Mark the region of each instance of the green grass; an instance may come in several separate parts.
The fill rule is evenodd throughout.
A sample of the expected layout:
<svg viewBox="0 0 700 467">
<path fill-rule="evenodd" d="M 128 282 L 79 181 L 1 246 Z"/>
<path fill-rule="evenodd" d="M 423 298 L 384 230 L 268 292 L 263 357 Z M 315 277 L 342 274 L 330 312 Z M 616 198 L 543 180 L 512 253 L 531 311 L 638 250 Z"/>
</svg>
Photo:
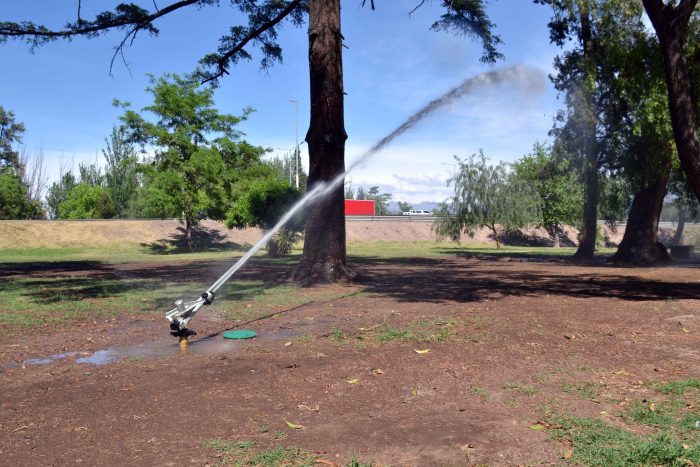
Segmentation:
<svg viewBox="0 0 700 467">
<path fill-rule="evenodd" d="M 205 441 L 205 446 L 222 454 L 221 461 L 222 465 L 276 467 L 277 466 L 314 466 L 316 460 L 321 457 L 317 454 L 292 447 L 278 447 L 265 450 L 255 450 L 256 444 L 252 441 L 240 440 L 236 441 L 218 440 Z"/>
<path fill-rule="evenodd" d="M 214 251 L 194 251 L 190 253 L 155 253 L 136 244 L 117 244 L 98 246 L 67 246 L 28 248 L 6 248 L 0 249 L 0 263 L 23 263 L 39 261 L 44 262 L 93 261 L 110 264 L 136 262 L 172 262 L 202 260 L 230 259 L 242 256 L 243 252 L 234 250 Z"/>
<path fill-rule="evenodd" d="M 473 386 L 469 388 L 469 392 L 474 395 L 478 396 L 484 400 L 489 400 L 491 396 L 490 392 L 485 388 L 476 386 Z"/>
<path fill-rule="evenodd" d="M 662 383 L 655 385 L 655 389 L 660 392 L 664 394 L 668 394 L 683 395 L 687 391 L 694 389 L 696 390 L 700 390 L 700 379 L 690 379 L 685 381 Z"/>
<path fill-rule="evenodd" d="M 99 273 L 89 276 L 59 276 L 11 278 L 0 282 L 0 325 L 6 333 L 23 332 L 44 326 L 60 326 L 82 320 L 129 316 L 147 313 L 163 314 L 173 307 L 174 300 L 181 298 L 188 300 L 196 297 L 210 285 L 199 278 L 192 282 L 188 277 L 165 280 L 133 277 L 117 278 Z M 326 301 L 349 295 L 344 288 L 302 288 L 287 284 L 270 284 L 263 281 L 237 280 L 222 288 L 212 307 L 225 318 L 241 322 L 254 319 L 297 306 L 317 301 Z M 183 283 L 170 282 L 183 279 Z"/>
<path fill-rule="evenodd" d="M 539 394 L 539 389 L 531 385 L 525 385 L 517 383 L 507 383 L 502 386 L 504 390 L 505 389 L 511 389 L 516 390 L 521 393 L 527 396 L 533 396 Z"/>
<path fill-rule="evenodd" d="M 559 427 L 555 429 L 553 435 L 557 439 L 567 439 L 574 444 L 573 454 L 569 462 L 580 465 L 620 467 L 625 466 L 655 466 L 659 465 L 674 466 L 685 466 L 700 462 L 700 446 L 696 442 L 694 446 L 685 443 L 675 438 L 669 431 L 660 431 L 652 435 L 646 436 L 636 434 L 607 424 L 599 420 L 571 417 L 561 417 L 554 420 Z M 683 444 L 691 448 L 686 449 Z"/>
<path fill-rule="evenodd" d="M 622 410 L 618 417 L 624 424 L 614 426 L 603 421 L 565 415 L 550 420 L 554 426 L 553 437 L 557 439 L 565 439 L 573 444 L 572 456 L 568 461 L 578 465 L 615 466 L 652 466 L 663 465 L 674 466 L 697 465 L 700 461 L 700 430 L 697 426 L 700 416 L 697 406 L 700 401 L 698 394 L 697 379 L 652 385 L 658 390 L 656 395 L 647 399 L 634 401 Z M 578 387 L 571 385 L 572 391 L 576 391 Z"/>
</svg>

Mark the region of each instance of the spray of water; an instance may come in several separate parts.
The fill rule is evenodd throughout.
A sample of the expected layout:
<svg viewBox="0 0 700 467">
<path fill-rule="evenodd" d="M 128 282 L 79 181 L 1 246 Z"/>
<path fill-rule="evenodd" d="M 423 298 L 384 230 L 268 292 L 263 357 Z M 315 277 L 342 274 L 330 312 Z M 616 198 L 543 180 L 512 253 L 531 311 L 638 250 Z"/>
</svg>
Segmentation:
<svg viewBox="0 0 700 467">
<path fill-rule="evenodd" d="M 421 121 L 464 96 L 476 91 L 508 82 L 517 83 L 531 89 L 540 87 L 543 80 L 540 72 L 520 66 L 516 66 L 499 70 L 492 71 L 467 79 L 441 96 L 431 101 L 415 113 L 393 131 L 379 141 L 347 168 L 344 172 L 339 174 L 333 179 L 324 183 L 319 183 L 303 197 L 279 220 L 275 226 L 271 229 L 237 261 L 207 290 L 207 294 L 214 293 L 229 279 L 261 248 L 298 212 L 312 201 L 325 195 L 332 191 L 344 182 L 345 175 L 364 163 L 401 135 L 412 128 Z"/>
</svg>

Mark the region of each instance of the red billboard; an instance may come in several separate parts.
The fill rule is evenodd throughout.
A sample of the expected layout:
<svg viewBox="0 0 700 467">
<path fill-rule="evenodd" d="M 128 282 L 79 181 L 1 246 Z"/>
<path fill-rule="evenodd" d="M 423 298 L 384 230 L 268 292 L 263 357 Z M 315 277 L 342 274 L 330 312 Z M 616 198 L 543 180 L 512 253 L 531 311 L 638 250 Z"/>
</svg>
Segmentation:
<svg viewBox="0 0 700 467">
<path fill-rule="evenodd" d="M 373 216 L 375 211 L 375 202 L 372 200 L 357 200 L 345 199 L 345 216 L 351 216 L 355 215 L 358 216 Z"/>
</svg>

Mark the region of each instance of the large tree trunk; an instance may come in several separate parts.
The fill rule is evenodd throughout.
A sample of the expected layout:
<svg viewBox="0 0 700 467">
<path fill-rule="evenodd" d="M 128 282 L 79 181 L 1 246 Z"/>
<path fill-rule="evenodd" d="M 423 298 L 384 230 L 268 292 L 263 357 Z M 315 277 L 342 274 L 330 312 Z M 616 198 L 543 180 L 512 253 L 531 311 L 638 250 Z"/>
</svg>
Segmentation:
<svg viewBox="0 0 700 467">
<path fill-rule="evenodd" d="M 665 246 L 658 241 L 658 226 L 664 198 L 666 194 L 671 167 L 670 158 L 664 165 L 656 178 L 649 181 L 635 194 L 628 218 L 624 235 L 617 251 L 609 261 L 616 263 L 643 265 L 647 265 L 671 261 Z"/>
<path fill-rule="evenodd" d="M 309 149 L 310 166 L 307 184 L 310 189 L 319 182 L 330 181 L 344 171 L 344 148 L 347 137 L 344 127 L 344 105 L 342 59 L 342 38 L 340 24 L 340 0 L 311 0 L 309 4 L 309 33 L 310 98 L 311 102 L 310 125 L 306 138 Z M 351 279 L 353 274 L 346 266 L 346 240 L 343 186 L 341 182 L 329 195 L 313 203 L 307 214 L 304 248 L 301 260 L 293 272 L 293 279 L 304 284 L 325 283 Z"/>
<path fill-rule="evenodd" d="M 670 114 L 677 149 L 682 168 L 687 176 L 688 182 L 700 202 L 700 142 L 697 137 L 691 85 L 684 49 L 684 38 L 689 20 L 698 0 L 683 0 L 676 6 L 665 4 L 660 0 L 643 0 L 644 7 L 656 31 L 663 57 L 666 83 L 668 88 Z"/>
<path fill-rule="evenodd" d="M 584 183 L 585 191 L 584 196 L 583 219 L 583 227 L 581 239 L 574 257 L 576 259 L 589 260 L 594 258 L 597 230 L 598 183 L 598 160 L 597 153 L 594 142 L 595 136 L 595 127 L 592 125 L 586 125 L 584 139 L 585 162 L 584 163 Z"/>
<path fill-rule="evenodd" d="M 589 260 L 594 258 L 597 230 L 598 184 L 598 155 L 595 135 L 597 123 L 593 90 L 584 82 L 581 87 L 577 105 L 578 117 L 581 121 L 582 138 L 584 157 L 584 187 L 583 228 L 580 242 L 574 258 L 581 260 Z M 581 24 L 580 40 L 583 48 L 583 64 L 586 74 L 595 73 L 593 65 L 594 41 L 589 15 L 583 11 L 580 18 Z"/>
<path fill-rule="evenodd" d="M 671 244 L 675 246 L 680 245 L 682 242 L 685 224 L 687 219 L 686 209 L 684 207 L 680 207 L 678 215 L 679 217 L 673 239 L 671 240 Z"/>
</svg>

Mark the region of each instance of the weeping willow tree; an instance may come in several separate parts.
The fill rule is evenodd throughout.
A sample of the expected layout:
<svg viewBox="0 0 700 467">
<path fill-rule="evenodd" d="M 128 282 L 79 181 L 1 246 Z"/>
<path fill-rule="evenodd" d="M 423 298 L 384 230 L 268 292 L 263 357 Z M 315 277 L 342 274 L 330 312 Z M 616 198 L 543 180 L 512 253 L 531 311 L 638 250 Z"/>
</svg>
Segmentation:
<svg viewBox="0 0 700 467">
<path fill-rule="evenodd" d="M 511 172 L 506 164 L 490 165 L 485 155 L 481 152 L 463 160 L 456 158 L 460 170 L 450 182 L 453 186 L 454 193 L 451 198 L 440 206 L 437 213 L 438 218 L 432 228 L 439 238 L 450 238 L 458 242 L 464 232 L 472 238 L 478 228 L 486 228 L 491 231 L 498 249 L 501 245 L 499 231 L 499 226 L 507 232 L 511 232 L 531 224 L 541 223 L 541 211 L 538 195 L 530 186 Z"/>
</svg>

